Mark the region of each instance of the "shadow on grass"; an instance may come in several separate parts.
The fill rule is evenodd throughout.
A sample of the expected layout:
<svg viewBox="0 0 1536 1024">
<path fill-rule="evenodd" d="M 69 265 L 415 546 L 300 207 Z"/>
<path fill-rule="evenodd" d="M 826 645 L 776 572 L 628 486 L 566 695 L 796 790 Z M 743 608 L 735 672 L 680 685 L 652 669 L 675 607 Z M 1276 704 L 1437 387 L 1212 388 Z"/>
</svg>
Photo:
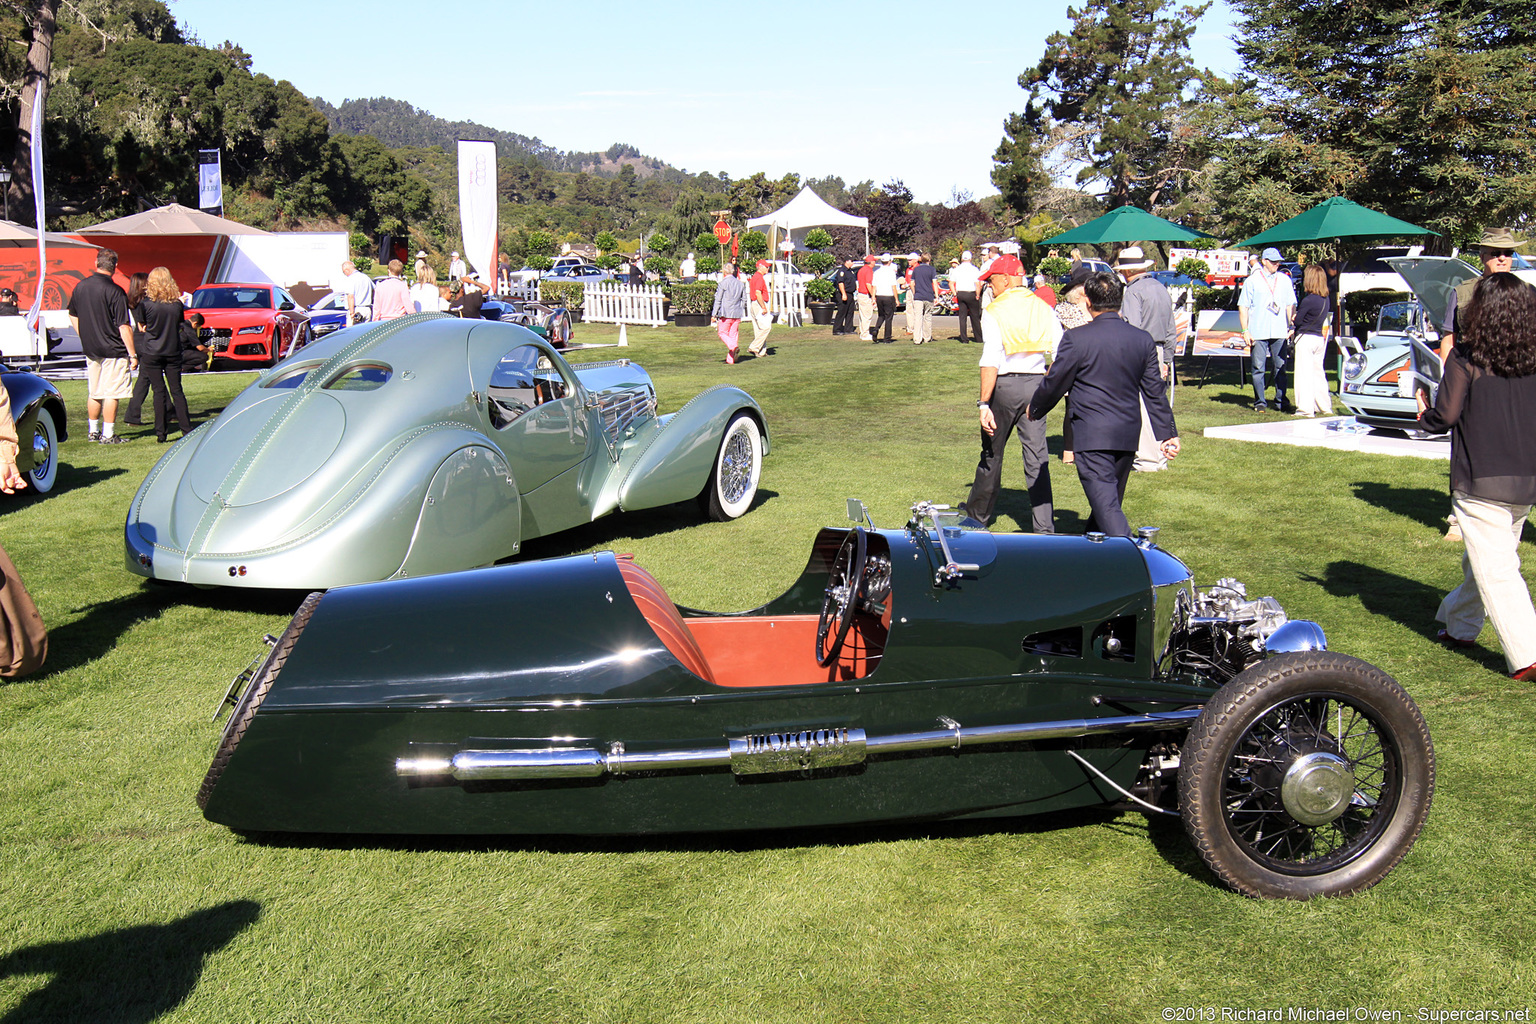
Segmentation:
<svg viewBox="0 0 1536 1024">
<path fill-rule="evenodd" d="M 724 852 L 738 853 L 771 850 L 831 848 L 927 839 L 960 839 L 999 834 L 1032 835 L 1079 827 L 1112 825 L 1122 809 L 1096 806 L 1039 814 L 978 819 L 762 829 L 744 831 L 603 836 L 528 835 L 464 836 L 418 836 L 312 833 L 277 833 L 234 830 L 246 841 L 260 846 L 287 849 L 375 849 L 423 852 L 533 851 L 555 853 Z"/>
<path fill-rule="evenodd" d="M 1396 623 L 1431 641 L 1442 626 L 1433 618 L 1445 591 L 1416 580 L 1355 562 L 1341 561 L 1328 564 L 1321 578 L 1304 573 L 1297 577 L 1303 581 L 1318 584 L 1333 596 L 1358 598 L 1367 611 Z M 1491 670 L 1503 672 L 1504 661 L 1494 650 L 1468 650 L 1463 652 Z"/>
<path fill-rule="evenodd" d="M 261 907 L 255 900 L 235 900 L 193 913 L 169 923 L 119 929 L 84 938 L 25 947 L 0 957 L 0 976 L 51 975 L 48 983 L 28 994 L 0 1020 L 0 1024 L 50 1020 L 149 1022 L 179 1007 L 197 984 L 206 957 L 219 951 L 260 917 Z"/>
<path fill-rule="evenodd" d="M 501 562 L 519 562 L 559 557 L 585 551 L 593 547 L 610 547 L 618 540 L 630 541 L 695 528 L 708 518 L 695 501 L 689 500 L 657 508 L 611 514 L 588 524 L 556 534 L 524 542 L 520 554 Z M 764 514 L 762 507 L 780 496 L 778 492 L 760 487 L 749 509 L 743 516 L 743 521 Z"/>
<path fill-rule="evenodd" d="M 1378 508 L 1418 522 L 1431 530 L 1442 531 L 1446 528 L 1446 518 L 1450 510 L 1449 494 L 1444 489 L 1399 487 L 1376 481 L 1357 481 L 1351 485 L 1357 498 Z"/>
<path fill-rule="evenodd" d="M 275 591 L 226 588 L 207 590 L 179 584 L 154 583 L 146 581 L 137 592 L 71 610 L 80 617 L 63 626 L 49 629 L 49 656 L 41 672 L 17 682 L 26 683 L 37 682 L 87 663 L 105 655 L 115 647 L 120 637 L 136 623 L 159 616 L 170 605 L 193 604 L 221 610 L 244 611 L 267 615 L 292 615 L 303 601 L 307 591 Z"/>
<path fill-rule="evenodd" d="M 0 500 L 0 515 L 28 507 L 39 502 L 56 500 L 57 496 L 75 490 L 83 490 L 103 481 L 126 474 L 127 470 L 120 468 L 109 469 L 94 467 L 83 467 L 66 464 L 61 464 L 54 488 L 46 494 L 39 494 L 30 486 Z"/>
</svg>

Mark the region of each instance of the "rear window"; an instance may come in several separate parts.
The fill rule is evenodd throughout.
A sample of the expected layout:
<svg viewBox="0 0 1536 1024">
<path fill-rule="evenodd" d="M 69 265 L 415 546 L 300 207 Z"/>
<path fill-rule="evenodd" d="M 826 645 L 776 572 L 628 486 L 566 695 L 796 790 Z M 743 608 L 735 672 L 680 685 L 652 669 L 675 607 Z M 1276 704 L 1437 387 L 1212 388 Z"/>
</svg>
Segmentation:
<svg viewBox="0 0 1536 1024">
<path fill-rule="evenodd" d="M 307 364 L 290 368 L 284 371 L 281 375 L 263 382 L 261 386 L 265 388 L 282 389 L 293 389 L 299 387 L 314 369 L 321 364 L 317 362 L 312 362 Z"/>
<path fill-rule="evenodd" d="M 371 391 L 382 387 L 392 376 L 391 368 L 383 364 L 361 364 L 346 369 L 325 384 L 325 390 L 346 391 Z"/>
</svg>

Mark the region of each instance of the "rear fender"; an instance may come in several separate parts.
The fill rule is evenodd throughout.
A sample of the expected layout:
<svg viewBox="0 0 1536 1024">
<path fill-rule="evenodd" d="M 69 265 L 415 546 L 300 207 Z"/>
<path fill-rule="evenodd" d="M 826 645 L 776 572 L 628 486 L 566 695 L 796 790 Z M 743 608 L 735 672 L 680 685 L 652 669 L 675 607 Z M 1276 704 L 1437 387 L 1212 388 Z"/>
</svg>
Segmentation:
<svg viewBox="0 0 1536 1024">
<path fill-rule="evenodd" d="M 760 407 L 750 395 L 735 386 L 721 385 L 701 393 L 676 413 L 662 419 L 659 427 L 643 450 L 629 466 L 619 490 L 619 507 L 629 510 L 659 506 L 693 498 L 701 492 L 708 482 L 726 427 L 737 412 L 745 412 L 755 419 L 762 435 L 764 456 L 769 449 L 766 420 Z"/>
<path fill-rule="evenodd" d="M 405 560 L 393 578 L 414 577 L 482 566 L 519 551 L 521 535 L 521 509 L 518 489 L 501 454 L 488 445 L 468 446 L 452 453 L 438 469 L 429 485 Z"/>
</svg>

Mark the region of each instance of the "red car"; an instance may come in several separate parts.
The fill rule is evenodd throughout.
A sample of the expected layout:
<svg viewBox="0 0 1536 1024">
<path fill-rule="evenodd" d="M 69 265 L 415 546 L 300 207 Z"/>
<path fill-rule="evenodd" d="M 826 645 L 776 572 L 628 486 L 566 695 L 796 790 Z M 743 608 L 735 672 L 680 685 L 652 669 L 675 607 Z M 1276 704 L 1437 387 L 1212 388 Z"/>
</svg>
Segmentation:
<svg viewBox="0 0 1536 1024">
<path fill-rule="evenodd" d="M 203 337 L 213 343 L 215 364 L 255 367 L 268 367 L 308 344 L 313 337 L 306 309 L 281 287 L 268 283 L 220 283 L 201 286 L 194 291 L 188 309 L 204 316 Z"/>
</svg>

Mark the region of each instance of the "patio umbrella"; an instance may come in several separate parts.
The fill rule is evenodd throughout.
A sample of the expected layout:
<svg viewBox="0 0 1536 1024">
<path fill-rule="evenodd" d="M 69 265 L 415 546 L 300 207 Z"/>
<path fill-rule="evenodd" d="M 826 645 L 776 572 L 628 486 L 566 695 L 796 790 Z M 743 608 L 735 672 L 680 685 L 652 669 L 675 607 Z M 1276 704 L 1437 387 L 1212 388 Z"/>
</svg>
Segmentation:
<svg viewBox="0 0 1536 1024">
<path fill-rule="evenodd" d="M 0 248 L 35 248 L 37 243 L 37 231 L 33 228 L 7 221 L 0 221 Z M 67 235 L 45 231 L 44 238 L 47 245 L 74 248 L 82 247 L 97 248 L 95 245 Z"/>
<path fill-rule="evenodd" d="M 1215 236 L 1190 229 L 1131 206 L 1121 206 L 1074 229 L 1045 240 L 1039 244 L 1104 244 L 1120 242 L 1151 241 L 1191 241 Z"/>
<path fill-rule="evenodd" d="M 224 235 L 269 234 L 263 230 L 173 203 L 165 206 L 79 229 L 79 234 L 123 234 Z"/>
<path fill-rule="evenodd" d="M 1318 241 L 1351 237 L 1390 237 L 1406 235 L 1434 235 L 1438 233 L 1362 206 L 1337 195 L 1286 221 L 1234 245 L 1241 247 L 1258 248 L 1276 244 Z"/>
</svg>

